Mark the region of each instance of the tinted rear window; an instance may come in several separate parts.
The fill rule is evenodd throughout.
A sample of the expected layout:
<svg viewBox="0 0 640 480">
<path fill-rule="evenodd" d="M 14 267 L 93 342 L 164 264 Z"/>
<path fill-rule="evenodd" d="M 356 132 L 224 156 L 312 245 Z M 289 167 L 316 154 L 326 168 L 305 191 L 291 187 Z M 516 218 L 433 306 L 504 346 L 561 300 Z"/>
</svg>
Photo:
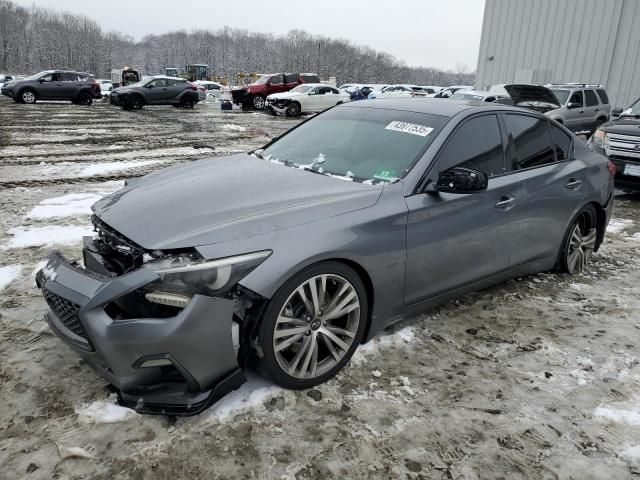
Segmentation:
<svg viewBox="0 0 640 480">
<path fill-rule="evenodd" d="M 609 104 L 609 99 L 607 94 L 605 90 L 603 89 L 598 89 L 597 92 L 600 98 L 602 104 Z"/>
<path fill-rule="evenodd" d="M 296 83 L 298 80 L 298 74 L 292 74 L 288 73 L 290 74 L 285 74 L 285 83 Z"/>
<path fill-rule="evenodd" d="M 586 90 L 584 91 L 585 95 L 586 107 L 593 106 L 597 106 L 598 104 L 598 100 L 594 91 L 592 90 Z"/>
<path fill-rule="evenodd" d="M 572 142 L 572 137 L 564 131 L 558 127 L 552 124 L 550 124 L 552 138 L 557 161 L 561 161 L 568 160 L 570 157 Z"/>
<path fill-rule="evenodd" d="M 551 138 L 547 121 L 529 116 L 513 114 L 508 114 L 504 116 L 508 131 L 512 135 L 515 148 L 515 161 L 514 166 L 518 169 L 525 169 L 540 166 L 556 162 L 552 145 Z"/>
<path fill-rule="evenodd" d="M 449 117 L 411 112 L 370 108 L 339 107 L 328 111 L 299 126 L 264 150 L 263 155 L 265 159 L 294 166 L 306 165 L 314 170 L 341 176 L 352 176 L 357 181 L 387 181 L 403 176 L 432 141 L 447 122 Z"/>
</svg>

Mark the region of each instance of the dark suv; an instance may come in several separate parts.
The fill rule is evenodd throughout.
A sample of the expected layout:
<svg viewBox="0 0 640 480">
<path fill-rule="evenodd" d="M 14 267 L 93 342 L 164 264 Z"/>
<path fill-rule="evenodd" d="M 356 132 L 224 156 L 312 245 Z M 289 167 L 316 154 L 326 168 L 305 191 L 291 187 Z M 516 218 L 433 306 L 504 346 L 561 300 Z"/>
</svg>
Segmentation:
<svg viewBox="0 0 640 480">
<path fill-rule="evenodd" d="M 75 104 L 88 105 L 92 104 L 93 100 L 102 97 L 99 83 L 90 74 L 81 72 L 58 70 L 50 70 L 38 73 L 19 81 L 12 81 L 5 84 L 1 89 L 1 94 L 12 98 L 19 103 L 33 104 L 38 100 L 68 100 Z"/>
<path fill-rule="evenodd" d="M 600 126 L 591 138 L 589 144 L 599 152 L 605 154 L 616 167 L 615 183 L 617 187 L 627 191 L 640 191 L 640 99 L 637 99 L 628 109 L 616 108 L 611 111 L 612 120 Z"/>
<path fill-rule="evenodd" d="M 197 86 L 182 78 L 163 76 L 155 76 L 153 77 L 144 79 L 137 83 L 112 90 L 110 97 L 110 103 L 114 105 L 118 105 L 125 109 L 139 109 L 146 105 L 172 105 L 176 107 L 189 108 L 193 108 L 199 99 Z"/>
<path fill-rule="evenodd" d="M 233 103 L 242 105 L 245 108 L 254 108 L 260 110 L 264 109 L 266 105 L 266 97 L 272 94 L 286 92 L 304 83 L 321 83 L 317 74 L 309 73 L 278 73 L 264 75 L 254 83 L 243 88 L 239 88 L 232 90 L 232 95 Z"/>
</svg>

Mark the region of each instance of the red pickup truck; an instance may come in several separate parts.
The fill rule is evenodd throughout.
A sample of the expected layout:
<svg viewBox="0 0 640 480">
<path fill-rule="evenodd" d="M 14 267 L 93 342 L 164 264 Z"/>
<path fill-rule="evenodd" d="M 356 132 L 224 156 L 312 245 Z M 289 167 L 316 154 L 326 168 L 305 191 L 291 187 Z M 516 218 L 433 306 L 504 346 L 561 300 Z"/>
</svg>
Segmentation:
<svg viewBox="0 0 640 480">
<path fill-rule="evenodd" d="M 278 73 L 264 75 L 254 83 L 231 91 L 233 103 L 241 105 L 245 108 L 252 108 L 260 110 L 264 109 L 266 104 L 266 97 L 271 94 L 276 93 L 286 92 L 301 84 L 308 83 L 321 83 L 317 74 L 309 73 Z"/>
</svg>

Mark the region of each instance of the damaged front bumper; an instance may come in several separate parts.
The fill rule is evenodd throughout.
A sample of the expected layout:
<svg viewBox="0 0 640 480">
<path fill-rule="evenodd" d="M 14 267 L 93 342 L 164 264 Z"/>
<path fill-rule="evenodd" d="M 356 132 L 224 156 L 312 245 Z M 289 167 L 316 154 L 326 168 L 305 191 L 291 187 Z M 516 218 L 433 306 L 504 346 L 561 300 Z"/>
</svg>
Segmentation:
<svg viewBox="0 0 640 480">
<path fill-rule="evenodd" d="M 97 273 L 65 260 L 61 254 L 55 252 L 49 255 L 46 266 L 38 272 L 36 282 L 51 310 L 44 316 L 53 331 L 117 389 L 121 403 L 143 413 L 182 415 L 197 414 L 246 381 L 237 359 L 237 347 L 234 343 L 233 325 L 235 303 L 233 299 L 195 295 L 184 308 L 175 310 L 175 316 L 125 318 L 115 313 L 121 300 L 158 279 L 158 275 L 149 269 L 140 268 L 119 276 L 109 276 L 103 272 Z M 101 265 L 100 255 L 90 249 L 90 238 L 85 238 L 85 266 Z"/>
<path fill-rule="evenodd" d="M 267 104 L 266 108 L 273 113 L 279 115 L 286 115 L 287 110 L 291 102 L 289 99 L 271 99 L 267 98 Z"/>
</svg>

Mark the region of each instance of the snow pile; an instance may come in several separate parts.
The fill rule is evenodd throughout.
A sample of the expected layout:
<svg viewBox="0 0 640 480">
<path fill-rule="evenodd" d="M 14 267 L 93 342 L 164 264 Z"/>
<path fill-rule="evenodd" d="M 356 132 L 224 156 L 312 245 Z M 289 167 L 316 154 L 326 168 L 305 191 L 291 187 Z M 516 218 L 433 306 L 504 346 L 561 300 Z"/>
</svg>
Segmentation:
<svg viewBox="0 0 640 480">
<path fill-rule="evenodd" d="M 28 213 L 26 217 L 34 219 L 42 219 L 89 215 L 91 214 L 91 205 L 107 194 L 111 194 L 124 186 L 124 182 L 120 181 L 111 181 L 100 185 L 87 192 L 73 193 L 57 197 L 46 199 L 41 202 Z"/>
<path fill-rule="evenodd" d="M 115 395 L 111 395 L 107 400 L 96 401 L 90 404 L 75 409 L 75 412 L 78 416 L 78 422 L 88 424 L 99 424 L 123 422 L 138 416 L 138 413 L 131 409 L 117 405 Z"/>
<path fill-rule="evenodd" d="M 81 242 L 83 236 L 93 236 L 93 229 L 89 226 L 52 226 L 36 227 L 31 228 L 22 226 L 9 229 L 7 232 L 11 237 L 8 242 L 3 245 L 1 249 L 11 249 L 31 247 L 38 247 L 46 245 L 70 245 Z"/>
<path fill-rule="evenodd" d="M 145 160 L 143 161 L 127 161 L 117 162 L 99 163 L 86 167 L 80 172 L 79 176 L 84 177 L 97 176 L 119 171 L 142 167 L 150 165 L 154 165 L 161 162 L 158 160 Z"/>
<path fill-rule="evenodd" d="M 628 237 L 627 236 L 627 240 L 635 241 L 636 242 L 640 242 L 640 232 L 637 232 L 632 235 Z"/>
<path fill-rule="evenodd" d="M 359 346 L 352 358 L 351 362 L 357 365 L 364 363 L 369 356 L 376 355 L 382 350 L 392 347 L 403 348 L 414 340 L 415 336 L 415 330 L 413 326 L 408 326 L 392 334 L 384 335 L 379 335 L 371 340 L 367 343 Z"/>
<path fill-rule="evenodd" d="M 0 267 L 0 291 L 4 290 L 5 288 L 19 276 L 21 272 L 23 267 L 20 265 L 8 265 L 10 266 Z"/>
<path fill-rule="evenodd" d="M 640 424 L 640 404 L 635 403 L 626 409 L 622 408 L 599 407 L 595 409 L 593 415 L 615 423 L 631 425 L 635 426 Z"/>
<path fill-rule="evenodd" d="M 260 377 L 249 374 L 247 382 L 241 386 L 238 390 L 234 391 L 227 395 L 211 408 L 211 419 L 223 422 L 233 418 L 235 415 L 262 407 L 263 403 L 273 397 L 283 392 L 283 389 Z"/>
<path fill-rule="evenodd" d="M 228 131 L 243 132 L 247 131 L 246 127 L 240 126 L 241 125 L 229 124 L 224 124 L 220 126 L 220 129 Z"/>
<path fill-rule="evenodd" d="M 633 224 L 633 221 L 629 219 L 614 219 L 616 218 L 610 220 L 610 222 L 606 230 L 607 233 L 620 233 L 625 229 Z"/>
<path fill-rule="evenodd" d="M 630 447 L 626 448 L 620 455 L 623 460 L 626 461 L 630 469 L 635 473 L 640 473 L 640 445 Z"/>
</svg>

